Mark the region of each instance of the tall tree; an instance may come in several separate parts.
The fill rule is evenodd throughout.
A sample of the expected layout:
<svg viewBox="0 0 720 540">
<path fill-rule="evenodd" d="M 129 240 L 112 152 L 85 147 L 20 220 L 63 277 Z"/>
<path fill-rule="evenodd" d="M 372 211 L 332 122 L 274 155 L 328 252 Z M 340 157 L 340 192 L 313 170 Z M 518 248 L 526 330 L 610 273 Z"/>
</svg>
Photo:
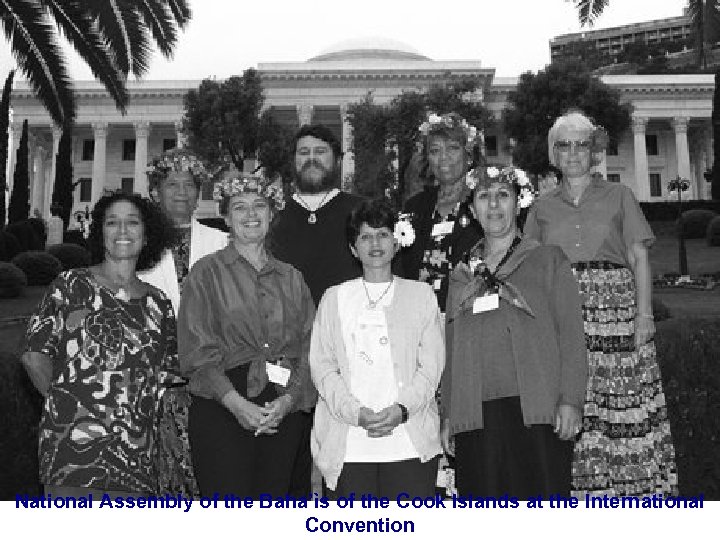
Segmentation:
<svg viewBox="0 0 720 540">
<path fill-rule="evenodd" d="M 59 216 L 63 221 L 65 229 L 68 227 L 72 211 L 74 186 L 73 181 L 72 150 L 72 125 L 68 125 L 63 129 L 58 148 L 58 152 L 56 156 L 56 171 L 52 195 L 51 210 L 53 214 Z"/>
<path fill-rule="evenodd" d="M 26 118 L 23 123 L 22 132 L 17 152 L 15 163 L 15 168 L 13 180 L 13 187 L 8 210 L 8 223 L 12 223 L 25 220 L 29 217 L 30 206 L 29 197 L 28 152 L 28 122 Z"/>
<path fill-rule="evenodd" d="M 141 78 L 147 71 L 153 43 L 165 57 L 171 57 L 177 40 L 177 29 L 183 29 L 191 16 L 188 0 L 0 0 L 0 23 L 18 66 L 29 82 L 57 125 L 61 126 L 74 119 L 75 105 L 71 81 L 59 40 L 61 34 L 75 50 L 111 95 L 119 109 L 124 112 L 128 99 L 125 83 L 129 73 Z"/>
<path fill-rule="evenodd" d="M 245 71 L 242 76 L 234 76 L 222 81 L 204 79 L 197 90 L 191 90 L 184 96 L 185 114 L 183 120 L 183 130 L 188 135 L 188 146 L 213 167 L 225 166 L 230 162 L 239 170 L 243 170 L 244 160 L 257 157 L 269 174 L 289 174 L 289 169 L 281 164 L 283 160 L 290 160 L 287 148 L 281 148 L 280 139 L 289 142 L 291 135 L 272 119 L 268 110 L 261 114 L 264 98 L 261 80 L 257 71 L 251 68 Z"/>
<path fill-rule="evenodd" d="M 6 211 L 6 193 L 7 189 L 6 168 L 8 153 L 8 139 L 9 117 L 10 97 L 14 73 L 14 70 L 7 76 L 0 101 L 0 229 L 5 225 Z"/>
<path fill-rule="evenodd" d="M 502 114 L 506 134 L 518 141 L 513 152 L 514 163 L 534 174 L 545 174 L 549 169 L 547 146 L 547 134 L 555 119 L 570 108 L 579 108 L 607 130 L 611 139 L 616 140 L 630 125 L 630 106 L 619 102 L 619 94 L 590 73 L 584 65 L 578 62 L 551 64 L 536 74 L 529 72 L 522 74 L 516 88 L 508 95 L 508 106 Z"/>
</svg>

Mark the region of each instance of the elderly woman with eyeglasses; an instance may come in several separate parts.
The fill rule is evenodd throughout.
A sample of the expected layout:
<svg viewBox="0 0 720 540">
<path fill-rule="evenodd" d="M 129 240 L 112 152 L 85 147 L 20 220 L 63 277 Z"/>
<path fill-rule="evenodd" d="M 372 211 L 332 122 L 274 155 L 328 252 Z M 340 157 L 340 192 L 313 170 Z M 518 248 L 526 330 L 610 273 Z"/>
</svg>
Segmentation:
<svg viewBox="0 0 720 540">
<path fill-rule="evenodd" d="M 583 302 L 589 375 L 582 433 L 576 445 L 573 468 L 573 487 L 576 495 L 599 493 L 614 495 L 672 494 L 677 492 L 677 477 L 673 447 L 653 337 L 655 331 L 651 298 L 652 286 L 648 250 L 655 238 L 632 191 L 625 185 L 609 182 L 590 171 L 607 142 L 605 132 L 580 112 L 570 112 L 558 118 L 548 134 L 549 161 L 562 171 L 562 183 L 537 201 L 530 212 L 524 230 L 526 236 L 548 244 L 560 246 L 571 261 Z"/>
<path fill-rule="evenodd" d="M 189 429 L 193 465 L 201 494 L 208 497 L 216 494 L 258 498 L 263 493 L 282 498 L 289 492 L 294 458 L 302 441 L 303 425 L 300 411 L 309 411 L 315 403 L 315 393 L 310 380 L 308 355 L 315 308 L 310 292 L 300 272 L 290 265 L 277 260 L 266 248 L 266 236 L 274 213 L 284 206 L 282 187 L 258 176 L 229 172 L 216 186 L 214 196 L 231 232 L 231 240 L 228 246 L 198 261 L 191 270 L 184 287 L 178 319 L 178 351 L 182 370 L 189 377 L 192 396 Z"/>
</svg>

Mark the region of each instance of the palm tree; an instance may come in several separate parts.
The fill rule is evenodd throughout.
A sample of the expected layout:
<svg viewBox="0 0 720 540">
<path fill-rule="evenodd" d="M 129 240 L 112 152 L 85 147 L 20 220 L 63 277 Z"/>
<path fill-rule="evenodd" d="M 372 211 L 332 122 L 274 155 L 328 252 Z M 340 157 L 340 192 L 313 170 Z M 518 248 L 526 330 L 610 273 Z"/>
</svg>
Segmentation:
<svg viewBox="0 0 720 540">
<path fill-rule="evenodd" d="M 74 48 L 111 95 L 119 109 L 124 113 L 128 100 L 125 83 L 129 73 L 141 78 L 147 71 L 153 43 L 165 57 L 171 57 L 177 40 L 177 29 L 184 29 L 191 16 L 188 0 L 0 0 L 0 24 L 10 45 L 12 53 L 19 67 L 58 126 L 66 125 L 74 117 L 75 105 L 71 82 L 59 42 L 60 35 Z"/>
</svg>

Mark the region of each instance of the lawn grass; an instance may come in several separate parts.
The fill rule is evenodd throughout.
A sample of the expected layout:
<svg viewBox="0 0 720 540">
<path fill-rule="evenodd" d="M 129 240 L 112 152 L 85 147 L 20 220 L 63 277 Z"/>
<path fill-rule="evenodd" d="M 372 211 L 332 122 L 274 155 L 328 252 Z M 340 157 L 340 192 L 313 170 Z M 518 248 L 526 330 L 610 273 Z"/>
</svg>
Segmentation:
<svg viewBox="0 0 720 540">
<path fill-rule="evenodd" d="M 679 242 L 675 230 L 673 222 L 652 222 L 651 226 L 656 236 L 656 241 L 649 252 L 650 262 L 653 275 L 658 275 L 670 273 L 679 273 Z M 708 246 L 705 239 L 690 239 L 686 241 L 686 246 L 689 272 L 693 275 L 720 273 L 720 246 Z"/>
</svg>

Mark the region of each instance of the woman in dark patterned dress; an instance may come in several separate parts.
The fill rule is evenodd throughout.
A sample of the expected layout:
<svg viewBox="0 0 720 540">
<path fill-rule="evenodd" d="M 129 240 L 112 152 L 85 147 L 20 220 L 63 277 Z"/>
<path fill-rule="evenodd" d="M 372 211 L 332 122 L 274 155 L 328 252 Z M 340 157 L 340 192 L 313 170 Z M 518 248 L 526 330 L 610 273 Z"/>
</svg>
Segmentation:
<svg viewBox="0 0 720 540">
<path fill-rule="evenodd" d="M 29 323 L 27 335 L 28 346 L 22 360 L 35 386 L 46 397 L 39 433 L 40 478 L 47 492 L 59 496 L 75 496 L 101 492 L 124 494 L 154 494 L 181 489 L 187 479 L 167 477 L 175 472 L 158 466 L 164 458 L 159 452 L 158 428 L 161 418 L 163 394 L 167 388 L 186 383 L 178 374 L 175 320 L 171 303 L 161 291 L 137 278 L 136 269 L 152 266 L 171 242 L 171 229 L 156 205 L 135 194 L 114 193 L 101 198 L 94 207 L 89 239 L 94 266 L 64 272 L 54 281 Z M 185 461 L 189 460 L 189 450 L 185 448 Z"/>
<path fill-rule="evenodd" d="M 653 337 L 655 331 L 651 300 L 652 288 L 648 249 L 654 241 L 654 236 L 631 190 L 623 184 L 609 183 L 598 174 L 591 174 L 594 158 L 605 149 L 606 134 L 581 113 L 571 112 L 557 119 L 548 136 L 550 161 L 562 171 L 563 180 L 560 186 L 542 196 L 531 209 L 524 230 L 527 237 L 561 247 L 571 261 L 583 302 L 589 374 L 582 433 L 575 447 L 573 470 L 574 495 L 582 496 L 586 493 L 616 495 L 677 494 L 677 478 L 674 451 Z"/>
<path fill-rule="evenodd" d="M 411 215 L 416 237 L 414 244 L 401 253 L 402 277 L 427 282 L 433 287 L 441 310 L 444 314 L 448 287 L 448 276 L 463 254 L 476 244 L 482 235 L 480 226 L 470 210 L 469 199 L 470 192 L 464 181 L 467 171 L 479 163 L 479 139 L 477 129 L 456 113 L 450 113 L 439 116 L 431 112 L 419 129 L 422 138 L 425 167 L 430 184 L 422 191 L 408 200 L 403 211 Z"/>
<path fill-rule="evenodd" d="M 441 312 L 445 314 L 450 274 L 463 255 L 475 245 L 482 236 L 482 231 L 470 208 L 470 191 L 464 182 L 467 171 L 480 163 L 480 139 L 477 129 L 456 113 L 438 115 L 431 112 L 419 128 L 423 149 L 422 153 L 424 164 L 422 173 L 429 182 L 423 191 L 408 199 L 402 211 L 409 214 L 416 234 L 416 241 L 400 254 L 401 267 L 398 273 L 404 278 L 418 280 L 430 284 L 436 295 Z M 441 459 L 438 486 L 448 494 L 454 493 L 454 472 L 451 466 L 452 459 L 445 456 Z"/>
</svg>

